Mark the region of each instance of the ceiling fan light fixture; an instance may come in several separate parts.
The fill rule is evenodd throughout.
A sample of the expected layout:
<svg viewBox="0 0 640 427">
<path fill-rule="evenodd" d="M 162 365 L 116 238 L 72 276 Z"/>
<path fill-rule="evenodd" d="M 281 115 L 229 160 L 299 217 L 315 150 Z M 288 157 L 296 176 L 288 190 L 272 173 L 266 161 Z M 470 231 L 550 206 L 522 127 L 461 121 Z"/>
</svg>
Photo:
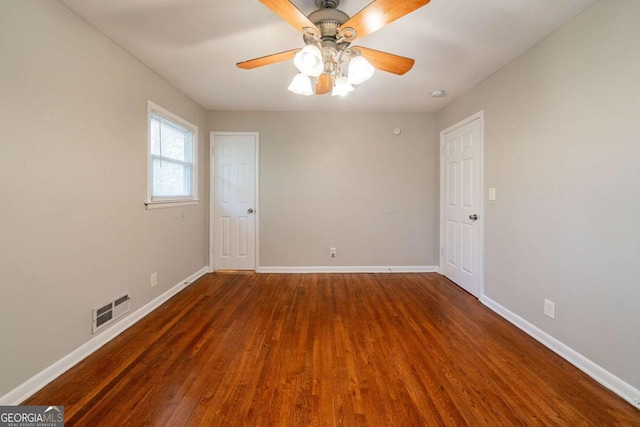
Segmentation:
<svg viewBox="0 0 640 427">
<path fill-rule="evenodd" d="M 340 77 L 335 80 L 334 87 L 332 92 L 332 96 L 345 96 L 350 92 L 355 91 L 353 87 L 348 81 L 347 77 Z"/>
<path fill-rule="evenodd" d="M 318 77 L 323 72 L 324 68 L 321 49 L 314 45 L 307 45 L 294 56 L 294 64 L 300 72 L 308 76 Z"/>
<path fill-rule="evenodd" d="M 313 94 L 313 90 L 310 78 L 306 75 L 302 73 L 298 73 L 293 79 L 291 83 L 288 88 L 288 90 L 296 94 L 300 95 L 309 96 Z"/>
<path fill-rule="evenodd" d="M 349 64 L 348 69 L 348 82 L 351 84 L 360 84 L 371 78 L 373 76 L 375 69 L 363 56 L 357 56 L 352 58 Z"/>
</svg>

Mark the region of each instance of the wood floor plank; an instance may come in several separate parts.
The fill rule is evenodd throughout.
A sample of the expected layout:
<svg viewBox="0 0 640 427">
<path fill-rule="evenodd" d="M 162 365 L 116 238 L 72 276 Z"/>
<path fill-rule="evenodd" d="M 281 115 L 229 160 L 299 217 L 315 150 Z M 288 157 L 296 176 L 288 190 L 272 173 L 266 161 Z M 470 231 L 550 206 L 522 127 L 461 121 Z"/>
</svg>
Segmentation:
<svg viewBox="0 0 640 427">
<path fill-rule="evenodd" d="M 474 298 L 438 274 L 238 274 L 228 273 L 206 275 L 23 403 L 31 405 L 65 405 L 66 426 L 503 426 L 640 426 L 640 412 L 478 302 Z"/>
</svg>

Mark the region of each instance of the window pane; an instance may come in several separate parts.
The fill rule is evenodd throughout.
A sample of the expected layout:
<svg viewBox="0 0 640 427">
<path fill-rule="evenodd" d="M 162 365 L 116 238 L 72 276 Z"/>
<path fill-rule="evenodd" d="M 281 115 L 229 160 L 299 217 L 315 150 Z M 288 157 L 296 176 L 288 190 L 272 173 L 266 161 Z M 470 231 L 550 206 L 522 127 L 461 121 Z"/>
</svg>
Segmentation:
<svg viewBox="0 0 640 427">
<path fill-rule="evenodd" d="M 167 160 L 153 159 L 153 189 L 152 197 L 185 197 L 192 196 L 191 187 L 191 166 L 187 166 L 180 164 L 173 163 Z"/>
<path fill-rule="evenodd" d="M 153 114 L 151 120 L 150 139 L 151 137 L 151 153 L 154 155 L 187 162 L 193 162 L 191 147 L 193 132 L 189 129 L 185 128 L 166 119 L 156 114 Z"/>
<path fill-rule="evenodd" d="M 178 131 L 176 129 L 161 123 L 161 148 L 160 146 L 161 156 L 183 161 L 190 161 L 190 159 L 185 159 L 186 147 L 188 143 L 186 134 Z"/>
</svg>

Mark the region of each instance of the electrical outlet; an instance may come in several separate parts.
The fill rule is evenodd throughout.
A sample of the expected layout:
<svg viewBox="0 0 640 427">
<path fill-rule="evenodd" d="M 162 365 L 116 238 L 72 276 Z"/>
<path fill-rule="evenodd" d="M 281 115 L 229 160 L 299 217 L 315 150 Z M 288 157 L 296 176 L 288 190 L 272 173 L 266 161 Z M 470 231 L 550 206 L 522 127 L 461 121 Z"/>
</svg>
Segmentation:
<svg viewBox="0 0 640 427">
<path fill-rule="evenodd" d="M 545 298 L 544 303 L 544 314 L 549 317 L 553 319 L 555 319 L 555 303 Z"/>
<path fill-rule="evenodd" d="M 150 285 L 151 287 L 155 287 L 158 283 L 157 273 L 152 273 L 150 277 Z"/>
<path fill-rule="evenodd" d="M 336 258 L 336 248 L 330 248 L 330 257 L 332 258 Z"/>
</svg>

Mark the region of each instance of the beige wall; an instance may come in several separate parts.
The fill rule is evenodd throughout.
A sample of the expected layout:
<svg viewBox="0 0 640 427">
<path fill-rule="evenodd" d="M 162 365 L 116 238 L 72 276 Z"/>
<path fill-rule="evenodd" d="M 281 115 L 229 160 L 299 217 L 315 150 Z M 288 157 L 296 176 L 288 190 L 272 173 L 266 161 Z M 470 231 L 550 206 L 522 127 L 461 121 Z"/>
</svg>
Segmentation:
<svg viewBox="0 0 640 427">
<path fill-rule="evenodd" d="M 640 384 L 640 212 L 640 4 L 637 0 L 602 0 L 552 35 L 455 102 L 438 115 L 439 131 L 480 110 L 485 111 L 485 190 L 491 186 L 497 188 L 497 201 L 486 202 L 486 267 L 485 294 L 638 389 Z M 557 313 L 555 321 L 543 316 L 543 298 L 555 301 Z"/>
<path fill-rule="evenodd" d="M 293 113 L 209 112 L 209 129 L 217 131 L 260 131 L 260 263 L 261 267 L 364 266 L 437 266 L 437 215 L 438 147 L 435 135 L 435 115 L 410 113 Z M 337 258 L 332 260 L 329 256 L 329 247 L 337 248 Z M 394 136 L 392 132 L 396 126 L 402 129 L 401 136 Z"/>
<path fill-rule="evenodd" d="M 140 307 L 207 264 L 207 188 L 208 162 L 206 112 L 126 52 L 93 29 L 56 1 L 1 1 L 0 12 L 0 204 L 0 397 L 91 338 L 91 308 L 125 291 L 133 291 L 132 310 Z M 145 211 L 147 106 L 148 98 L 199 126 L 201 167 L 199 173 L 203 202 L 199 206 Z M 149 288 L 149 275 L 158 271 L 159 286 Z"/>
</svg>

